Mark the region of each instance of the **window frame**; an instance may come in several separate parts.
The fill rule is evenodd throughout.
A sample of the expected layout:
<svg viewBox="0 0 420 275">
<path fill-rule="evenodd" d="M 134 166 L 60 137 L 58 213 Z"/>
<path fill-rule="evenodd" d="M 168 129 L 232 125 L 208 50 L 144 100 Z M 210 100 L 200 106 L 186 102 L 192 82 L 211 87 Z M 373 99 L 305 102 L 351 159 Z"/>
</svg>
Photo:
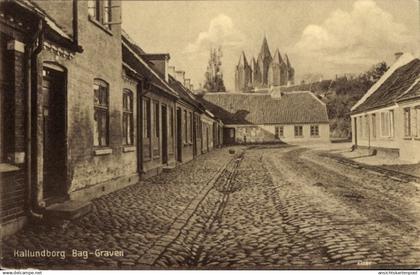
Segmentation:
<svg viewBox="0 0 420 275">
<path fill-rule="evenodd" d="M 112 0 L 88 0 L 88 18 L 94 22 L 98 24 L 106 30 L 111 30 L 112 15 L 112 11 L 113 7 L 112 4 Z M 93 9 L 94 13 L 91 12 Z M 93 5 L 89 4 L 93 3 Z"/>
<path fill-rule="evenodd" d="M 304 136 L 303 133 L 303 126 L 301 125 L 294 125 L 294 137 L 299 137 L 299 138 Z M 299 130 L 297 131 L 297 129 L 301 129 Z M 300 136 L 299 134 L 300 131 Z M 298 134 L 296 133 L 298 132 Z"/>
<path fill-rule="evenodd" d="M 313 137 L 317 137 L 321 136 L 319 134 L 319 125 L 311 125 L 310 128 L 310 136 Z"/>
<path fill-rule="evenodd" d="M 130 145 L 134 145 L 134 94 L 131 90 L 127 89 L 124 89 L 123 92 L 123 118 L 122 116 L 123 122 L 123 145 L 130 146 Z M 129 106 L 127 106 L 127 100 L 129 100 Z M 129 126 L 127 120 L 129 118 Z"/>
<path fill-rule="evenodd" d="M 284 137 L 284 126 L 275 126 L 275 139 L 280 139 L 280 138 Z"/>
<path fill-rule="evenodd" d="M 377 125 L 376 120 L 376 114 L 374 113 L 372 114 L 371 115 L 371 120 L 372 138 L 375 138 L 375 140 L 377 136 L 377 132 L 376 125 Z"/>
<path fill-rule="evenodd" d="M 412 136 L 411 113 L 411 108 L 409 107 L 403 109 L 404 127 L 404 136 L 405 138 L 409 138 Z"/>
<path fill-rule="evenodd" d="M 109 98 L 110 100 L 110 88 L 109 84 L 105 81 L 101 79 L 95 78 L 93 86 L 94 98 L 93 102 L 94 112 L 94 120 L 95 126 L 97 133 L 97 137 L 98 139 L 95 143 L 95 134 L 94 139 L 93 146 L 96 148 L 102 148 L 109 147 L 110 141 L 109 115 L 110 103 Z M 101 120 L 97 120 L 97 114 L 99 113 L 105 114 L 106 121 L 105 130 L 106 134 L 102 133 L 103 127 Z M 101 101 L 100 97 L 104 95 L 99 95 L 100 91 L 100 87 L 105 88 L 106 94 L 105 98 L 106 104 L 101 104 L 100 101 Z M 105 144 L 102 144 L 102 138 L 105 137 Z M 96 85 L 98 88 L 98 96 L 97 98 L 96 91 Z"/>
</svg>

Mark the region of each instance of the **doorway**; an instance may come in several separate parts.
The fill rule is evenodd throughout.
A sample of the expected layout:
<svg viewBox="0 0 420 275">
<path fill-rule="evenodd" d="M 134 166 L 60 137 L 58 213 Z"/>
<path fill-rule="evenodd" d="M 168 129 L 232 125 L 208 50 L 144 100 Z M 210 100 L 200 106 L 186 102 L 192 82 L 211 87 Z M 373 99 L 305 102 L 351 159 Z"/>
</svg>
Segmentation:
<svg viewBox="0 0 420 275">
<path fill-rule="evenodd" d="M 177 123 L 177 161 L 181 162 L 182 160 L 182 121 L 182 113 L 180 108 L 177 108 L 177 119 L 176 117 Z"/>
<path fill-rule="evenodd" d="M 45 67 L 43 70 L 42 90 L 43 106 L 42 110 L 43 120 L 43 194 L 45 199 L 51 198 L 62 197 L 66 194 L 66 155 L 67 151 L 66 144 L 66 75 L 64 71 L 59 71 Z"/>
<path fill-rule="evenodd" d="M 167 113 L 167 109 L 166 105 L 162 105 L 161 110 L 161 115 L 162 119 L 161 119 L 162 139 L 162 162 L 163 164 L 167 164 L 168 162 L 168 132 Z"/>
</svg>

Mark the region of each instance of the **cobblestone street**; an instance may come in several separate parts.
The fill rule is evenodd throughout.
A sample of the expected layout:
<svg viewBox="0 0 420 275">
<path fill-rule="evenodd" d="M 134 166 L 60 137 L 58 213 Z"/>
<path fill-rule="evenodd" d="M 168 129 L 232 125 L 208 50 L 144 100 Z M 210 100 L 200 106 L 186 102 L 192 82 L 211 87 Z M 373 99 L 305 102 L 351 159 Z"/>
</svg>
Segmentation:
<svg viewBox="0 0 420 275">
<path fill-rule="evenodd" d="M 234 147 L 235 154 L 228 154 L 228 148 L 214 151 L 174 170 L 95 200 L 93 213 L 63 228 L 52 228 L 44 226 L 31 226 L 3 242 L 3 265 L 13 267 L 32 266 L 42 268 L 74 268 L 78 266 L 85 268 L 226 268 L 241 269 L 264 268 L 345 268 L 420 267 L 420 183 L 385 177 L 377 172 L 350 166 L 338 161 L 327 153 L 313 149 L 290 146 L 256 146 L 247 148 Z M 13 257 L 14 249 L 30 249 L 70 250 L 120 249 L 124 251 L 124 257 L 90 257 L 86 259 L 70 257 L 64 259 L 25 259 Z"/>
</svg>

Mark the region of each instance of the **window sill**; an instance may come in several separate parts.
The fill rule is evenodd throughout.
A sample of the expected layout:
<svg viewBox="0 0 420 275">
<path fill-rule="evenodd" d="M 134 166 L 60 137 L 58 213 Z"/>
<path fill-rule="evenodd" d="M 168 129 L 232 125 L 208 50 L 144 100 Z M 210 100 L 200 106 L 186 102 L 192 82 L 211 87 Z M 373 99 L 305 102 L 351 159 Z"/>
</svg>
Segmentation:
<svg viewBox="0 0 420 275">
<path fill-rule="evenodd" d="M 135 146 L 128 145 L 126 145 L 122 147 L 122 151 L 125 152 L 133 152 L 137 149 L 136 148 Z"/>
<path fill-rule="evenodd" d="M 296 138 L 304 138 L 304 136 L 293 136 Z"/>
<path fill-rule="evenodd" d="M 420 137 L 414 137 L 414 140 L 420 140 Z"/>
<path fill-rule="evenodd" d="M 160 159 L 160 155 L 156 155 L 158 156 L 153 156 L 154 161 L 156 159 Z"/>
<path fill-rule="evenodd" d="M 94 149 L 94 154 L 95 156 L 106 155 L 112 154 L 112 149 L 110 148 L 97 148 L 99 149 Z"/>
<path fill-rule="evenodd" d="M 309 137 L 314 138 L 320 138 L 320 136 L 318 135 L 312 135 Z"/>
<path fill-rule="evenodd" d="M 108 35 L 113 36 L 113 34 L 110 29 L 109 29 L 97 20 L 91 16 L 89 14 L 89 18 L 88 16 L 90 22 L 91 22 L 99 28 L 108 34 Z"/>
<path fill-rule="evenodd" d="M 404 140 L 412 140 L 412 137 L 403 137 Z"/>
<path fill-rule="evenodd" d="M 19 167 L 6 163 L 0 163 L 0 171 L 1 173 L 6 172 L 10 172 L 19 171 L 20 169 Z"/>
</svg>

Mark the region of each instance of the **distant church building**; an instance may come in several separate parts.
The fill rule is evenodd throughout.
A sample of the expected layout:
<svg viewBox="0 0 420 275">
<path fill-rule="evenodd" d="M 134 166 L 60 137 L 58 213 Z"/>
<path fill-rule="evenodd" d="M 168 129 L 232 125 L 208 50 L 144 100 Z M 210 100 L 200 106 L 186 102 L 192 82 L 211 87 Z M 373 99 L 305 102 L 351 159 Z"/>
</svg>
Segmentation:
<svg viewBox="0 0 420 275">
<path fill-rule="evenodd" d="M 254 57 L 251 58 L 250 63 L 248 63 L 245 53 L 243 51 L 242 53 L 235 71 L 235 87 L 236 91 L 247 92 L 251 92 L 256 89 L 262 88 L 266 88 L 274 86 L 282 86 L 292 84 L 294 83 L 294 70 L 290 63 L 288 56 L 284 54 L 284 59 L 277 48 L 273 58 L 269 49 L 266 37 L 264 37 L 260 52 L 256 61 Z"/>
</svg>

